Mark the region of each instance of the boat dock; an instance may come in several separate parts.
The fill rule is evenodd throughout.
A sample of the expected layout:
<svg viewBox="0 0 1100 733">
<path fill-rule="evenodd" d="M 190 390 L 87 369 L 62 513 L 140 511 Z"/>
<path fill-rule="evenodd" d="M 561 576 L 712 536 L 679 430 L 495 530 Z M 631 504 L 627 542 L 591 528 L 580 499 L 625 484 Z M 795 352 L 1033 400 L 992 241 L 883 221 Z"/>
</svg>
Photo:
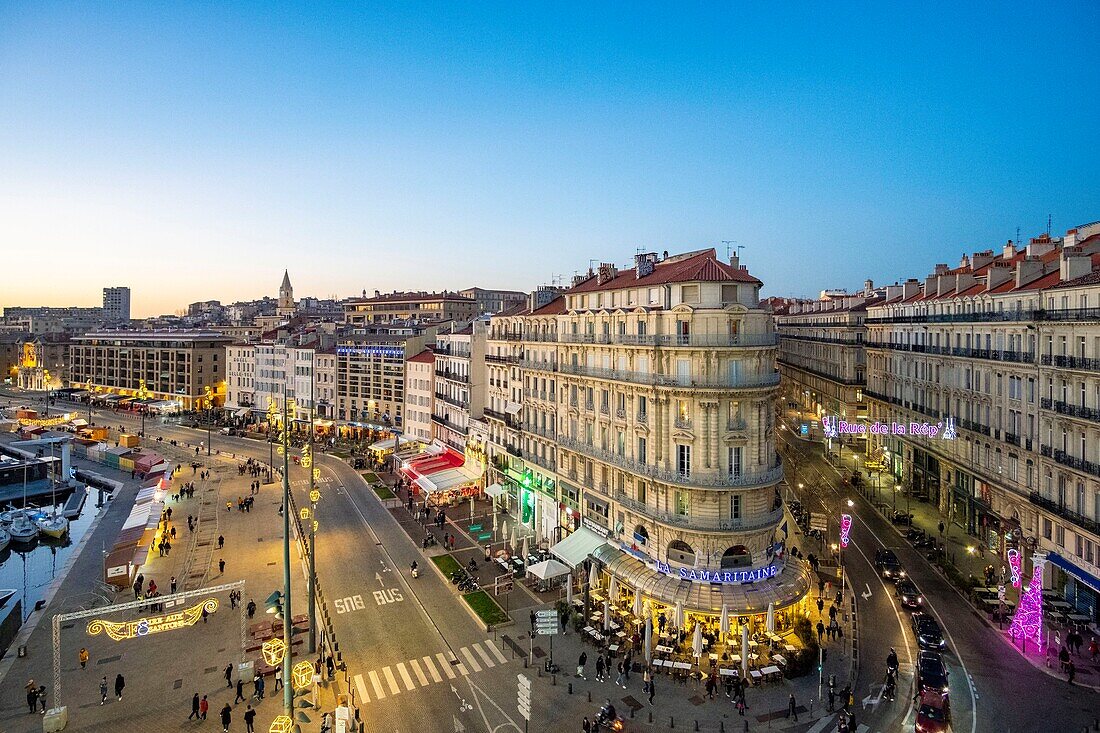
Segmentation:
<svg viewBox="0 0 1100 733">
<path fill-rule="evenodd" d="M 64 505 L 61 515 L 67 519 L 74 519 L 80 516 L 82 510 L 87 497 L 87 491 L 83 486 L 73 491 Z"/>
</svg>

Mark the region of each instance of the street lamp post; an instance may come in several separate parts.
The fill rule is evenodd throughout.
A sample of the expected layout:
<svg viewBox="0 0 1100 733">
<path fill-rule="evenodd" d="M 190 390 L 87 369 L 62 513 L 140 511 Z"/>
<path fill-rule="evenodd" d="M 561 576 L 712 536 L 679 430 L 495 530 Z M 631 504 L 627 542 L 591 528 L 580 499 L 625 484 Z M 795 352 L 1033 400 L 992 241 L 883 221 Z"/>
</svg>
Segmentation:
<svg viewBox="0 0 1100 733">
<path fill-rule="evenodd" d="M 290 515 L 291 509 L 290 499 L 289 460 L 288 401 L 285 383 L 284 386 L 282 446 L 283 466 L 282 488 L 283 492 L 283 528 L 284 532 L 283 547 L 283 596 L 283 636 L 286 650 L 283 662 L 284 697 L 283 701 L 284 713 L 289 719 L 294 720 L 292 662 L 293 653 L 292 640 L 291 579 L 290 533 L 291 529 Z"/>
<path fill-rule="evenodd" d="M 315 461 L 314 444 L 315 428 L 314 424 L 315 406 L 315 378 L 311 365 L 309 443 L 309 451 L 310 459 L 307 468 L 309 475 L 309 496 L 311 507 L 310 513 L 309 544 L 308 610 L 309 623 L 308 650 L 311 655 L 316 653 L 316 597 L 315 539 L 317 524 L 316 513 L 318 493 L 315 488 Z"/>
</svg>

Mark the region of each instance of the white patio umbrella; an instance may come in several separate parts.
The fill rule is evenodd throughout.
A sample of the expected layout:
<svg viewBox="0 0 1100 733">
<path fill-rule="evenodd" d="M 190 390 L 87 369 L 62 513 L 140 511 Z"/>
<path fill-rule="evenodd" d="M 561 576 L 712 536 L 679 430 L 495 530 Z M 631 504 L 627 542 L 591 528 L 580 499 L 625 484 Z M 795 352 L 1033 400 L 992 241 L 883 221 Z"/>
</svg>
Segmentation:
<svg viewBox="0 0 1100 733">
<path fill-rule="evenodd" d="M 517 531 L 515 525 L 513 525 L 510 537 L 509 548 L 512 554 L 514 554 L 516 549 L 517 539 Z"/>
<path fill-rule="evenodd" d="M 695 626 L 693 639 L 692 643 L 693 655 L 697 658 L 701 657 L 703 649 L 702 626 L 700 623 L 696 622 Z"/>
<path fill-rule="evenodd" d="M 721 610 L 720 625 L 720 632 L 724 635 L 728 635 L 730 631 L 729 611 L 727 603 L 723 603 Z"/>
<path fill-rule="evenodd" d="M 565 579 L 566 589 L 566 602 L 568 607 L 572 610 L 573 594 L 573 576 L 570 572 Z"/>
<path fill-rule="evenodd" d="M 651 615 L 646 618 L 644 637 L 644 653 L 647 664 L 652 663 L 652 646 L 653 626 L 652 617 Z"/>
<path fill-rule="evenodd" d="M 500 531 L 500 536 L 502 540 L 507 537 L 508 529 L 508 524 L 507 520 L 501 520 Z"/>
<path fill-rule="evenodd" d="M 612 576 L 609 583 L 608 596 L 609 600 L 613 602 L 617 601 L 618 583 L 616 576 Z"/>
<path fill-rule="evenodd" d="M 529 541 L 528 536 L 525 535 L 523 539 L 521 557 L 526 565 L 526 559 L 529 555 Z"/>
<path fill-rule="evenodd" d="M 749 648 L 749 633 L 747 624 L 741 626 L 742 636 L 742 679 L 746 679 L 748 674 Z"/>
<path fill-rule="evenodd" d="M 611 605 L 610 600 L 605 599 L 604 603 L 603 614 L 604 627 L 605 631 L 609 631 L 611 628 Z"/>
<path fill-rule="evenodd" d="M 682 630 L 684 625 L 684 609 L 682 601 L 676 601 L 674 620 L 678 630 Z"/>
<path fill-rule="evenodd" d="M 600 579 L 597 565 L 593 564 L 590 571 L 589 584 L 590 590 L 596 590 L 600 588 Z"/>
<path fill-rule="evenodd" d="M 632 609 L 632 611 L 635 616 L 641 616 L 643 608 L 642 598 L 641 594 L 640 589 L 636 589 Z"/>
<path fill-rule="evenodd" d="M 774 633 L 775 629 L 775 615 L 774 602 L 770 602 L 768 606 L 766 621 L 766 631 Z"/>
</svg>

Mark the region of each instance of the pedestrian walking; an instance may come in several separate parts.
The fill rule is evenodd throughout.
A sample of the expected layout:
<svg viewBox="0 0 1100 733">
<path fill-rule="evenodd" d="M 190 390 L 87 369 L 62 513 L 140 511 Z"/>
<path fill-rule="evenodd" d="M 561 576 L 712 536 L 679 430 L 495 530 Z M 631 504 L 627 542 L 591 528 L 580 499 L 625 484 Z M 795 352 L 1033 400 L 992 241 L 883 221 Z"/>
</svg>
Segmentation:
<svg viewBox="0 0 1100 733">
<path fill-rule="evenodd" d="M 582 721 L 582 733 L 592 733 L 592 728 L 591 723 L 586 715 Z"/>
<path fill-rule="evenodd" d="M 830 685 L 828 692 L 828 701 L 827 712 L 831 713 L 833 711 L 835 703 L 835 692 L 834 688 Z"/>
<path fill-rule="evenodd" d="M 819 643 L 820 644 L 825 631 L 825 626 L 820 619 L 817 623 L 816 627 Z"/>
<path fill-rule="evenodd" d="M 239 678 L 236 683 L 236 695 L 234 700 L 234 704 L 245 700 L 243 689 L 243 678 Z"/>
<path fill-rule="evenodd" d="M 820 596 L 817 600 L 817 605 L 819 612 L 819 617 L 821 614 L 822 616 L 824 603 L 822 598 Z"/>
<path fill-rule="evenodd" d="M 250 601 L 246 608 L 247 608 L 247 614 L 250 621 L 254 616 L 256 609 L 256 605 L 253 599 L 250 599 Z"/>
<path fill-rule="evenodd" d="M 37 698 L 40 708 L 40 714 L 44 715 L 47 709 L 47 691 L 45 685 L 40 685 L 37 691 Z M 1070 683 L 1072 684 L 1072 677 L 1071 675 Z"/>
<path fill-rule="evenodd" d="M 626 690 L 626 662 L 624 660 L 619 662 L 617 666 L 618 674 L 616 684 Z"/>
<path fill-rule="evenodd" d="M 170 593 L 176 593 L 177 587 L 177 582 L 175 576 L 172 576 L 170 580 Z"/>
<path fill-rule="evenodd" d="M 587 662 L 587 653 L 583 650 L 578 658 L 577 667 L 577 672 L 576 676 L 583 679 L 587 679 L 585 675 L 585 669 Z"/>
<path fill-rule="evenodd" d="M 101 705 L 105 704 L 107 698 L 108 692 L 108 686 L 107 677 L 103 675 L 100 685 L 101 701 Z"/>
<path fill-rule="evenodd" d="M 219 534 L 218 541 L 218 546 L 220 550 L 224 547 L 224 536 L 220 535 Z"/>
<path fill-rule="evenodd" d="M 90 657 L 88 650 L 85 648 L 81 648 L 78 655 L 79 660 L 80 664 L 82 670 L 87 668 L 86 667 Z"/>
<path fill-rule="evenodd" d="M 232 688 L 232 681 L 233 663 L 228 663 L 224 671 L 224 676 L 226 680 L 228 688 Z"/>
<path fill-rule="evenodd" d="M 222 709 L 220 715 L 221 723 L 223 727 L 223 733 L 228 733 L 232 715 L 232 709 L 229 703 L 226 703 Z"/>
<path fill-rule="evenodd" d="M 30 714 L 35 713 L 37 708 L 38 686 L 32 678 L 25 687 L 26 693 L 26 699 Z"/>
<path fill-rule="evenodd" d="M 191 711 L 188 720 L 200 718 L 200 699 L 197 691 L 193 696 L 191 703 Z"/>
<path fill-rule="evenodd" d="M 224 574 L 225 560 L 220 558 L 218 563 L 219 567 L 219 572 L 220 574 Z"/>
<path fill-rule="evenodd" d="M 256 711 L 249 705 L 243 717 L 246 727 L 246 733 L 254 733 L 254 720 L 256 716 Z"/>
<path fill-rule="evenodd" d="M 282 670 L 282 666 L 277 666 L 275 670 L 274 676 L 275 682 L 274 691 L 277 692 L 283 687 Z"/>
<path fill-rule="evenodd" d="M 265 685 L 266 685 L 264 677 L 261 675 L 257 675 L 255 681 L 255 689 L 256 695 L 258 699 L 263 700 L 265 695 Z"/>
<path fill-rule="evenodd" d="M 120 672 L 116 677 L 114 684 L 114 690 L 118 701 L 122 702 L 122 696 L 123 690 L 125 686 L 125 681 L 123 676 Z"/>
<path fill-rule="evenodd" d="M 598 655 L 595 663 L 596 669 L 596 681 L 603 681 L 604 677 L 604 658 L 602 654 Z"/>
<path fill-rule="evenodd" d="M 651 671 L 648 665 L 643 672 L 643 693 L 648 693 L 652 677 Z"/>
<path fill-rule="evenodd" d="M 709 699 L 713 699 L 716 687 L 716 683 L 713 675 L 708 676 L 705 684 L 705 693 Z"/>
<path fill-rule="evenodd" d="M 654 698 L 655 692 L 655 677 L 651 676 L 648 693 L 648 701 L 652 706 Z"/>
<path fill-rule="evenodd" d="M 789 718 L 793 716 L 796 723 L 798 721 L 797 714 L 797 709 L 795 697 L 793 693 L 791 693 L 789 698 L 786 717 Z"/>
<path fill-rule="evenodd" d="M 1072 687 L 1074 681 L 1076 670 L 1074 663 L 1071 661 L 1067 663 L 1068 682 Z"/>
<path fill-rule="evenodd" d="M 208 712 L 209 706 L 207 695 L 203 695 L 199 703 L 200 719 L 206 721 Z"/>
</svg>

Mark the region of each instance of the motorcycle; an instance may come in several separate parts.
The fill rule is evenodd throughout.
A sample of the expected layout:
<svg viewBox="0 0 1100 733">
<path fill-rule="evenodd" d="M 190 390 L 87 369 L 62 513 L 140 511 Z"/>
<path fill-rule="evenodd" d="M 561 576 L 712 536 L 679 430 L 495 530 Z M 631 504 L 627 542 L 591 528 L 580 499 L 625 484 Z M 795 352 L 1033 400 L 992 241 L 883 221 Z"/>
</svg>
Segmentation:
<svg viewBox="0 0 1100 733">
<path fill-rule="evenodd" d="M 411 566 L 411 574 L 414 579 L 418 578 L 419 572 L 417 563 L 413 562 Z"/>
<path fill-rule="evenodd" d="M 422 541 L 423 550 L 433 546 L 437 544 L 436 540 L 434 536 L 431 532 L 428 532 Z"/>
</svg>

